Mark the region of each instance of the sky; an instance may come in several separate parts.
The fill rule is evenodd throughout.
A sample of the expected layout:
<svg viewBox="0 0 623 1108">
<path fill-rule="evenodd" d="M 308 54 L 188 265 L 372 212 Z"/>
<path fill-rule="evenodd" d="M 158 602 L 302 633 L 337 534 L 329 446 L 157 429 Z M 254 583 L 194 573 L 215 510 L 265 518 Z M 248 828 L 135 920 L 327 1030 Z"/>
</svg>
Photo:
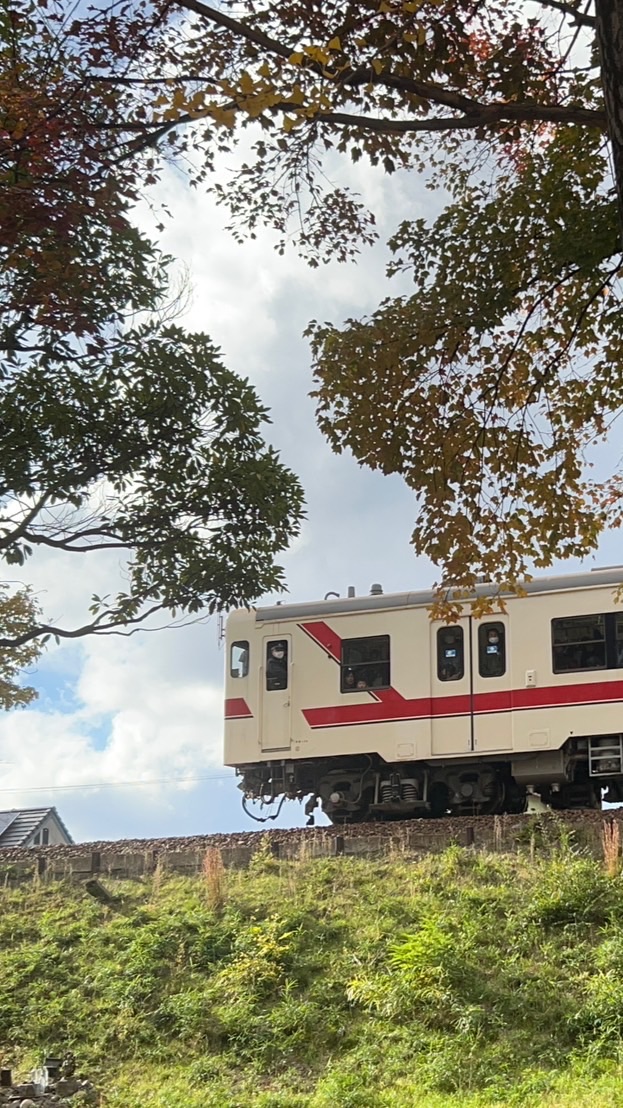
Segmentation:
<svg viewBox="0 0 623 1108">
<path fill-rule="evenodd" d="M 252 380 L 273 418 L 265 433 L 300 479 L 306 492 L 307 518 L 300 536 L 284 557 L 290 600 L 318 600 L 330 589 L 344 594 L 350 584 L 363 594 L 378 580 L 386 592 L 429 587 L 436 578 L 434 566 L 414 556 L 409 541 L 415 518 L 414 498 L 401 480 L 365 471 L 346 455 L 334 456 L 315 426 L 309 346 L 301 334 L 310 319 L 338 321 L 370 311 L 397 283 L 385 283 L 383 243 L 393 229 L 396 210 L 405 218 L 434 214 L 438 202 L 415 175 L 389 177 L 360 164 L 345 169 L 378 217 L 381 245 L 365 251 L 356 263 L 310 269 L 292 253 L 280 258 L 268 233 L 239 246 L 225 230 L 226 215 L 206 194 L 188 188 L 181 173 L 167 172 L 159 193 L 172 213 L 160 242 L 188 271 L 193 293 L 183 323 L 188 328 L 207 332 L 221 349 L 226 365 Z M 222 766 L 224 652 L 217 618 L 185 627 L 137 634 L 129 638 L 94 638 L 50 648 L 29 678 L 41 695 L 31 707 L 0 716 L 0 809 L 55 805 L 75 841 L 189 835 L 251 829 L 255 826 L 242 811 L 233 773 Z M 28 564 L 28 574 L 47 614 L 67 625 L 78 621 L 92 592 L 111 591 L 119 581 L 120 567 L 105 554 L 62 562 L 56 553 L 43 553 Z M 620 559 L 618 536 L 608 534 L 591 564 L 615 565 Z M 295 826 L 306 822 L 300 805 L 286 803 L 276 826 Z M 151 230 L 153 217 L 146 205 L 136 215 L 144 230 Z"/>
</svg>

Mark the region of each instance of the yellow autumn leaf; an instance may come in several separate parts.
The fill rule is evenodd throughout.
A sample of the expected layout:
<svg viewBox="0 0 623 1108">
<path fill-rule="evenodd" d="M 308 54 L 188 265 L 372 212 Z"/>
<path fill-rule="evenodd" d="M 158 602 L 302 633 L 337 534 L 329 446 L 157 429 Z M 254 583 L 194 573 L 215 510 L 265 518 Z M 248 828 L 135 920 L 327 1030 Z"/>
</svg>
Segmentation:
<svg viewBox="0 0 623 1108">
<path fill-rule="evenodd" d="M 335 37 L 328 43 L 327 48 L 328 50 L 332 50 L 341 51 L 341 43 L 339 37 Z"/>
<path fill-rule="evenodd" d="M 303 52 L 298 51 L 291 54 L 288 60 L 291 64 L 298 65 L 302 64 L 305 56 Z"/>
<path fill-rule="evenodd" d="M 379 59 L 374 59 L 371 64 L 376 74 L 379 75 L 382 71 L 384 67 L 382 61 Z"/>
<path fill-rule="evenodd" d="M 235 124 L 236 114 L 234 110 L 226 109 L 213 108 L 210 113 L 211 116 L 215 122 L 226 126 L 231 127 Z"/>
<path fill-rule="evenodd" d="M 314 61 L 322 65 L 326 63 L 330 58 L 328 51 L 321 47 L 312 45 L 304 47 L 304 53 Z"/>
<path fill-rule="evenodd" d="M 241 77 L 239 84 L 240 91 L 245 95 L 251 94 L 255 87 L 255 83 L 250 75 L 248 71 L 244 71 Z"/>
</svg>

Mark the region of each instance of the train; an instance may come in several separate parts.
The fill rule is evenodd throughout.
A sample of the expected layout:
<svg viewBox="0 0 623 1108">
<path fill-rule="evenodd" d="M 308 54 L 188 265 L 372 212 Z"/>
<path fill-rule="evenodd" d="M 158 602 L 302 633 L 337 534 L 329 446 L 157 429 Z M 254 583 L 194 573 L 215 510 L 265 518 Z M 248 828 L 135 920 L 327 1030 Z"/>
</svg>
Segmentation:
<svg viewBox="0 0 623 1108">
<path fill-rule="evenodd" d="M 503 597 L 502 610 L 476 617 L 468 600 L 461 603 L 460 617 L 451 623 L 433 618 L 434 590 L 390 594 L 377 584 L 365 595 L 329 593 L 323 601 L 281 603 L 231 611 L 226 624 L 224 763 L 236 769 L 245 807 L 299 799 L 312 823 L 318 805 L 333 823 L 522 811 L 532 799 L 555 810 L 623 801 L 623 608 L 618 600 L 623 567 L 613 567 L 525 581 L 520 593 Z M 474 589 L 475 598 L 489 596 L 492 588 L 485 583 Z"/>
</svg>

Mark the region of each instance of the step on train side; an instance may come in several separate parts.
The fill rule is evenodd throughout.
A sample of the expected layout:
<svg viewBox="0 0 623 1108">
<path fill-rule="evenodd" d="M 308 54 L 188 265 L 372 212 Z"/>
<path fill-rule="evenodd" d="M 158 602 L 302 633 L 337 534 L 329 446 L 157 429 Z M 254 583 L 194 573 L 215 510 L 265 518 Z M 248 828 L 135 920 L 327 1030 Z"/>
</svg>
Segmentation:
<svg viewBox="0 0 623 1108">
<path fill-rule="evenodd" d="M 386 594 L 376 585 L 368 596 L 329 597 L 323 601 L 236 610 L 228 616 L 226 636 L 225 764 L 236 768 L 245 800 L 270 802 L 279 798 L 304 799 L 310 816 L 318 802 L 330 820 L 338 822 L 429 816 L 523 811 L 531 795 L 558 809 L 599 806 L 602 800 L 623 801 L 623 607 L 615 597 L 623 578 L 623 567 L 579 574 L 535 579 L 525 585 L 526 595 L 505 598 L 505 612 L 474 618 L 468 610 L 453 625 L 429 619 L 433 592 Z"/>
</svg>

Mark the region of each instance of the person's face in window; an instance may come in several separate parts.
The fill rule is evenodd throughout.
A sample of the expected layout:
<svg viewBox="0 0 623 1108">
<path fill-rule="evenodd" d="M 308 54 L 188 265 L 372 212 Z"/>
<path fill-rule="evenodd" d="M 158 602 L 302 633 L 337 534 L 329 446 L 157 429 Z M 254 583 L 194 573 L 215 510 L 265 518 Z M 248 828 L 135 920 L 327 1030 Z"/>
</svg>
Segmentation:
<svg viewBox="0 0 623 1108">
<path fill-rule="evenodd" d="M 345 688 L 350 689 L 355 688 L 355 679 L 354 675 L 351 671 L 347 671 L 344 678 L 344 684 Z"/>
</svg>

